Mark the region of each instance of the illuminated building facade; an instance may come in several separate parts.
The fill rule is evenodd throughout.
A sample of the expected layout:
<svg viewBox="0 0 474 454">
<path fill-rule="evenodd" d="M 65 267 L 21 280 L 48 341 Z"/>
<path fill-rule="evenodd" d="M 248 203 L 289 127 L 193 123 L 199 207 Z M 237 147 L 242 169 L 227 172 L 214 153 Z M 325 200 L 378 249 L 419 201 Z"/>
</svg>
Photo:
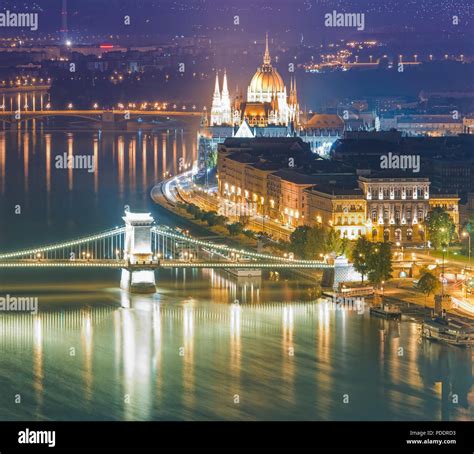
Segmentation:
<svg viewBox="0 0 474 454">
<path fill-rule="evenodd" d="M 281 76 L 276 68 L 272 66 L 267 35 L 266 46 L 262 64 L 254 75 L 247 89 L 247 100 L 243 101 L 239 94 L 235 97 L 232 108 L 228 86 L 227 73 L 224 72 L 222 92 L 220 90 L 218 74 L 216 77 L 215 87 L 212 104 L 210 126 L 230 126 L 240 128 L 245 121 L 249 127 L 265 128 L 270 125 L 296 128 L 299 123 L 299 107 L 297 95 L 296 80 L 292 79 L 289 92 Z"/>
<path fill-rule="evenodd" d="M 343 121 L 336 115 L 314 115 L 307 121 L 302 115 L 298 98 L 297 83 L 295 77 L 291 78 L 289 90 L 277 69 L 273 66 L 267 35 L 263 60 L 247 87 L 246 100 L 238 93 L 232 98 L 230 94 L 228 73 L 224 71 L 221 88 L 219 75 L 216 74 L 210 112 L 203 116 L 198 134 L 198 148 L 199 152 L 198 165 L 200 171 L 207 167 L 209 153 L 217 152 L 217 146 L 229 137 L 245 138 L 266 137 L 300 137 L 310 144 L 312 151 L 323 155 L 327 154 L 333 143 L 342 136 L 344 125 Z"/>
<path fill-rule="evenodd" d="M 430 181 L 426 178 L 413 178 L 399 177 L 395 178 L 359 177 L 358 182 L 358 188 L 350 189 L 341 188 L 336 186 L 315 186 L 305 191 L 306 223 L 311 225 L 322 224 L 332 226 L 345 237 L 353 239 L 363 235 L 374 241 L 387 241 L 405 243 L 423 243 L 426 239 L 424 222 L 429 212 L 436 207 L 443 207 L 452 218 L 457 228 L 459 224 L 459 197 L 455 195 L 438 195 L 434 196 L 430 194 Z"/>
<path fill-rule="evenodd" d="M 333 228 L 340 233 L 341 237 L 346 237 L 352 240 L 367 234 L 366 218 L 367 210 L 367 202 L 360 188 L 346 188 L 336 185 L 318 185 L 305 190 L 303 197 L 305 209 L 305 216 L 306 224 L 311 226 L 322 225 Z"/>
</svg>

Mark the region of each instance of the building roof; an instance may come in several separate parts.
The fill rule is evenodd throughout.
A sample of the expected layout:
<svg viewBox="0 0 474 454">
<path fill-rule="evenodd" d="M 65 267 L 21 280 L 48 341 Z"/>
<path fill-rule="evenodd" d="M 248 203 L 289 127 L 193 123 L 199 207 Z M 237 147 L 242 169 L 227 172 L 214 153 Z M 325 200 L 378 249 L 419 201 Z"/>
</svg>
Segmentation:
<svg viewBox="0 0 474 454">
<path fill-rule="evenodd" d="M 325 159 L 317 159 L 312 161 L 309 168 L 310 169 L 310 173 L 315 174 L 329 173 L 340 174 L 342 173 L 347 174 L 355 174 L 355 169 L 350 165 L 344 162 L 340 161 Z"/>
<path fill-rule="evenodd" d="M 338 115 L 332 114 L 314 114 L 306 123 L 304 126 L 305 129 L 344 129 L 344 123 L 342 119 Z"/>
<path fill-rule="evenodd" d="M 439 193 L 432 191 L 430 191 L 430 200 L 432 201 L 438 199 L 455 199 L 459 200 L 460 198 L 458 194 Z"/>
<path fill-rule="evenodd" d="M 396 180 L 411 182 L 430 182 L 429 178 L 418 175 L 413 173 L 409 170 L 405 171 L 395 170 L 389 170 L 385 171 L 375 172 L 373 174 L 359 177 L 360 181 L 364 181 L 369 183 L 378 182 L 384 182 Z"/>
<path fill-rule="evenodd" d="M 299 137 L 272 137 L 240 138 L 234 137 L 232 138 L 227 138 L 224 143 L 219 145 L 219 152 L 231 151 L 236 152 L 246 152 L 258 156 L 264 156 L 268 159 L 274 158 L 279 159 L 283 156 L 289 157 L 296 153 L 306 154 L 307 156 L 314 155 L 311 151 L 310 144 L 306 143 Z"/>
<path fill-rule="evenodd" d="M 317 183 L 318 179 L 317 175 L 312 175 L 303 173 L 293 170 L 281 170 L 273 174 L 278 177 L 279 177 L 283 180 L 288 181 L 295 184 L 313 184 Z"/>
<path fill-rule="evenodd" d="M 235 152 L 226 157 L 227 158 L 237 162 L 244 163 L 255 163 L 259 161 L 258 157 L 246 152 Z"/>
<path fill-rule="evenodd" d="M 359 188 L 348 183 L 347 185 L 335 184 L 319 184 L 307 189 L 307 191 L 315 192 L 319 192 L 325 194 L 336 196 L 343 196 L 359 198 L 364 198 L 363 191 Z"/>
<path fill-rule="evenodd" d="M 402 115 L 400 116 L 396 116 L 397 124 L 410 123 L 429 123 L 433 124 L 440 123 L 445 123 L 462 124 L 462 119 L 454 119 L 452 115 Z"/>
<path fill-rule="evenodd" d="M 281 166 L 279 163 L 264 161 L 259 161 L 257 162 L 249 165 L 249 167 L 252 167 L 259 170 L 266 171 L 274 171 L 278 170 Z"/>
</svg>

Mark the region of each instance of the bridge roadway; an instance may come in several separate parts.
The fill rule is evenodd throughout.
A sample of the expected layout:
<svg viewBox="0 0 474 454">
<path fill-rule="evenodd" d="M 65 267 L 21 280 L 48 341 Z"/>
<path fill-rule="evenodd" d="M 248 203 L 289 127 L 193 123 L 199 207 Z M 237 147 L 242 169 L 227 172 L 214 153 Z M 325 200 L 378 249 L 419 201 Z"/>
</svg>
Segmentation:
<svg viewBox="0 0 474 454">
<path fill-rule="evenodd" d="M 302 261 L 281 262 L 277 261 L 273 262 L 243 261 L 210 261 L 206 260 L 198 261 L 162 260 L 158 261 L 137 263 L 131 263 L 122 259 L 100 260 L 65 260 L 43 259 L 38 260 L 32 259 L 14 260 L 0 261 L 0 268 L 111 268 L 115 269 L 120 268 L 135 270 L 167 268 L 183 268 L 187 269 L 192 268 L 207 269 L 214 268 L 260 269 L 264 268 L 279 269 L 295 269 L 300 268 L 313 269 L 334 268 L 330 265 L 321 263 L 310 263 Z"/>
<path fill-rule="evenodd" d="M 0 118 L 14 118 L 17 113 L 19 113 L 22 119 L 49 116 L 69 116 L 90 117 L 103 116 L 104 114 L 118 116 L 123 116 L 127 113 L 131 116 L 176 116 L 180 117 L 184 116 L 193 117 L 202 117 L 202 112 L 198 111 L 178 110 L 167 111 L 161 110 L 130 110 L 126 109 L 114 110 L 78 110 L 68 109 L 66 110 L 46 110 L 24 111 L 0 111 Z"/>
</svg>

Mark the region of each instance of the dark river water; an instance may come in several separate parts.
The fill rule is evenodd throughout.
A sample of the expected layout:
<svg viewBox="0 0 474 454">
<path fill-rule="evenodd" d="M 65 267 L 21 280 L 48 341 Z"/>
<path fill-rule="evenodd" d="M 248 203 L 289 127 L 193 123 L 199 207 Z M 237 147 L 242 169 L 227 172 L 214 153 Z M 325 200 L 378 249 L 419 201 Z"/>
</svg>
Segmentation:
<svg viewBox="0 0 474 454">
<path fill-rule="evenodd" d="M 308 284 L 291 275 L 271 276 L 252 282 L 240 282 L 221 271 L 157 271 L 157 294 L 150 296 L 131 296 L 119 289 L 119 271 L 73 270 L 1 271 L 0 276 L 0 297 L 9 295 L 38 297 L 39 314 L 0 313 L 0 420 L 245 420 L 296 420 L 472 420 L 474 399 L 471 350 L 445 346 L 420 340 L 418 324 L 407 321 L 389 322 L 348 310 L 335 310 L 321 302 L 308 299 Z M 26 130 L 0 132 L 0 252 L 87 235 L 121 224 L 124 206 L 129 205 L 132 211 L 150 211 L 160 225 L 183 226 L 182 220 L 152 204 L 148 191 L 164 176 L 190 167 L 196 158 L 196 125 L 164 128 L 150 133 L 131 133 L 45 129 L 39 123 Z M 93 170 L 56 168 L 56 156 L 96 155 L 98 165 Z M 131 309 L 122 309 L 120 303 L 131 298 Z M 243 304 L 232 304 L 236 298 Z"/>
</svg>

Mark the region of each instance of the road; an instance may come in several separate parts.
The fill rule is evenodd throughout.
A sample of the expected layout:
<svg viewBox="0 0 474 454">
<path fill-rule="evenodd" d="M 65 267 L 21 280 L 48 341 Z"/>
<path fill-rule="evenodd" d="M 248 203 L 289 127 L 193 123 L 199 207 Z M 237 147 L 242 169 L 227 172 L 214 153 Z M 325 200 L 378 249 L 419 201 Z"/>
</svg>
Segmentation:
<svg viewBox="0 0 474 454">
<path fill-rule="evenodd" d="M 241 217 L 232 213 L 239 213 L 239 207 L 233 202 L 226 200 L 220 199 L 216 196 L 209 195 L 205 190 L 199 190 L 197 186 L 195 187 L 191 178 L 192 172 L 187 172 L 166 181 L 163 185 L 163 194 L 169 202 L 176 204 L 177 201 L 185 201 L 189 203 L 194 203 L 206 210 L 212 210 L 224 215 L 230 219 L 237 222 Z M 294 229 L 275 222 L 267 217 L 261 215 L 253 214 L 250 218 L 248 224 L 252 230 L 269 234 L 278 239 L 289 241 L 290 236 Z M 215 191 L 216 187 L 211 187 L 207 190 L 211 193 Z"/>
</svg>

